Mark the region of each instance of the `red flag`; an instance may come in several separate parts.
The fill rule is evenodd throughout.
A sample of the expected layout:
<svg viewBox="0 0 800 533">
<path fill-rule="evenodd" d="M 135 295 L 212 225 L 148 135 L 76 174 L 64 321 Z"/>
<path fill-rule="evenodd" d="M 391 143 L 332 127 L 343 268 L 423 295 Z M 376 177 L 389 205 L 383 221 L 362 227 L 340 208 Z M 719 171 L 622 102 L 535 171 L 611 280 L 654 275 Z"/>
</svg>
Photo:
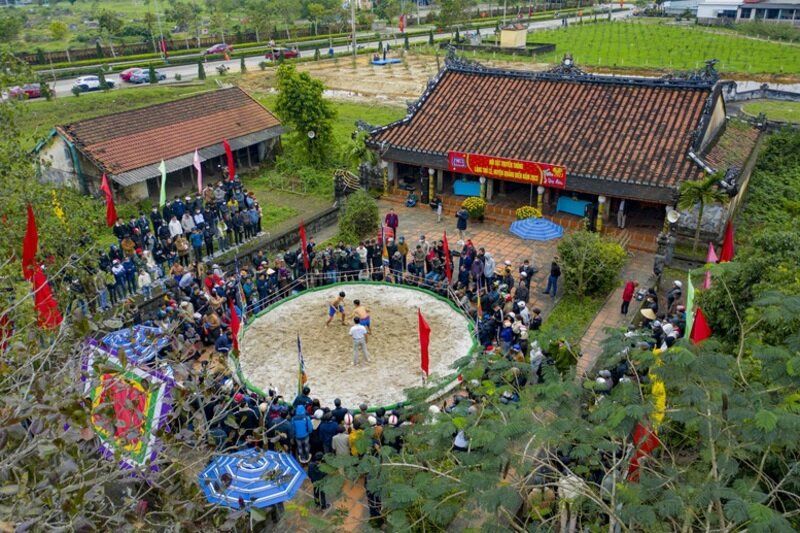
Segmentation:
<svg viewBox="0 0 800 533">
<path fill-rule="evenodd" d="M 425 375 L 429 375 L 429 345 L 431 329 L 425 320 L 419 308 L 418 313 L 419 336 L 421 355 L 421 368 Z"/>
<path fill-rule="evenodd" d="M 166 41 L 162 38 L 160 44 L 160 46 L 161 50 L 165 57 L 169 56 L 168 55 L 167 49 L 167 45 Z"/>
<path fill-rule="evenodd" d="M 636 449 L 629 463 L 628 476 L 628 481 L 636 482 L 639 478 L 639 464 L 641 459 L 651 454 L 654 450 L 660 446 L 660 442 L 654 431 L 647 426 L 640 423 L 637 423 L 634 429 L 633 436 L 634 445 Z"/>
<path fill-rule="evenodd" d="M 232 343 L 234 350 L 239 351 L 239 340 L 238 338 L 241 326 L 239 317 L 234 304 L 233 300 L 229 300 L 229 309 L 231 317 L 230 322 L 230 326 L 232 334 Z"/>
<path fill-rule="evenodd" d="M 106 212 L 106 218 L 107 226 L 112 227 L 115 223 L 118 217 L 116 211 L 113 198 L 113 194 L 106 175 L 105 172 L 103 175 L 100 189 L 105 195 L 107 211 Z"/>
<path fill-rule="evenodd" d="M 306 272 L 308 272 L 310 266 L 309 257 L 307 249 L 307 240 L 305 227 L 303 222 L 301 221 L 299 228 L 299 234 L 301 242 L 302 250 L 303 261 Z"/>
<path fill-rule="evenodd" d="M 451 256 L 448 242 L 446 234 L 446 231 L 444 231 L 443 238 L 443 246 L 445 266 L 445 274 L 448 282 L 452 282 L 452 260 Z"/>
<path fill-rule="evenodd" d="M 697 307 L 690 334 L 690 338 L 695 345 L 712 336 L 712 331 L 700 307 Z"/>
<path fill-rule="evenodd" d="M 399 18 L 398 25 L 399 23 L 399 31 L 401 34 L 404 33 L 406 22 L 406 18 L 405 14 L 401 14 Z"/>
<path fill-rule="evenodd" d="M 34 305 L 38 315 L 38 325 L 43 328 L 48 329 L 54 329 L 58 327 L 63 320 L 56 301 L 53 296 L 52 291 L 45 274 L 41 266 L 37 266 L 31 280 L 33 285 L 34 297 Z"/>
<path fill-rule="evenodd" d="M 235 166 L 234 157 L 230 146 L 227 140 L 223 138 L 223 145 L 226 155 L 227 159 L 227 163 L 229 174 L 229 181 L 233 181 L 235 177 Z"/>
<path fill-rule="evenodd" d="M 728 262 L 734 259 L 734 229 L 731 221 L 727 222 L 724 239 L 719 259 L 720 262 Z"/>
<path fill-rule="evenodd" d="M 14 323 L 10 317 L 9 312 L 4 312 L 0 317 L 0 354 L 2 354 L 6 349 L 8 345 L 8 341 L 14 333 Z"/>
<path fill-rule="evenodd" d="M 27 226 L 23 242 L 22 261 L 22 266 L 23 276 L 30 281 L 34 274 L 35 258 L 38 248 L 38 231 L 32 206 L 28 203 L 27 208 Z"/>
</svg>

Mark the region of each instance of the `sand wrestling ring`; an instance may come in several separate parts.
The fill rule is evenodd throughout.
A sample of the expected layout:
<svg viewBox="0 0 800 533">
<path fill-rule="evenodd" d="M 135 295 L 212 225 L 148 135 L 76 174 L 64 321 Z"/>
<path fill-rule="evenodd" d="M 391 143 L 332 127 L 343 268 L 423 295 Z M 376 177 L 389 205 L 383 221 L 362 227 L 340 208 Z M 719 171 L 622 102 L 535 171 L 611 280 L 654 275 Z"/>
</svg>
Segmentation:
<svg viewBox="0 0 800 533">
<path fill-rule="evenodd" d="M 363 402 L 373 407 L 394 405 L 405 400 L 404 389 L 422 385 L 418 331 L 417 308 L 421 309 L 431 329 L 429 386 L 444 387 L 458 375 L 452 367 L 453 362 L 470 354 L 474 347 L 471 322 L 450 302 L 430 292 L 407 286 L 362 282 L 358 283 L 340 283 L 309 290 L 279 302 L 257 315 L 246 327 L 241 342 L 240 366 L 242 379 L 254 390 L 276 390 L 288 401 L 292 401 L 297 391 L 298 375 L 297 337 L 299 333 L 312 398 L 319 398 L 324 405 L 332 405 L 334 398 L 340 398 L 345 406 L 354 407 Z M 352 366 L 353 342 L 349 335 L 355 298 L 370 310 L 372 329 L 368 342 L 370 362 Z M 345 292 L 346 325 L 342 325 L 338 313 L 330 325 L 326 327 L 328 304 L 341 291 Z"/>
</svg>

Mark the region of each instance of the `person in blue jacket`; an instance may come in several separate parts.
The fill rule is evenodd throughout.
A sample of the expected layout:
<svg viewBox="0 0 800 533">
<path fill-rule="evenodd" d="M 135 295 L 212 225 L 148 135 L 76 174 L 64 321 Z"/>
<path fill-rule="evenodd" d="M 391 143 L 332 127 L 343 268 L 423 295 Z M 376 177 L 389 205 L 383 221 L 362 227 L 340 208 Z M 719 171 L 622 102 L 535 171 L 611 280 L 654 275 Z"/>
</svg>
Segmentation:
<svg viewBox="0 0 800 533">
<path fill-rule="evenodd" d="M 124 268 L 125 274 L 125 282 L 128 293 L 132 295 L 136 294 L 137 290 L 137 285 L 136 281 L 137 273 L 137 269 L 132 257 L 128 257 L 122 264 Z"/>
<path fill-rule="evenodd" d="M 297 457 L 301 463 L 308 463 L 310 459 L 310 435 L 313 430 L 312 423 L 304 408 L 300 407 L 296 409 L 292 419 L 292 425 L 294 436 L 295 444 L 297 451 Z"/>
</svg>

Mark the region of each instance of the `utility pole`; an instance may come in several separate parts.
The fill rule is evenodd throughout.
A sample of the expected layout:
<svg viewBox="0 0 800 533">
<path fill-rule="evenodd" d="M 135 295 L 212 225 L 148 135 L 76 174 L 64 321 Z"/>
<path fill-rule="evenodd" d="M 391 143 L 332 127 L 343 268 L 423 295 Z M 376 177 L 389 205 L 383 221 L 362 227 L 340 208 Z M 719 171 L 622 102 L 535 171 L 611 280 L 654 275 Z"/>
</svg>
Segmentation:
<svg viewBox="0 0 800 533">
<path fill-rule="evenodd" d="M 355 6 L 356 0 L 350 0 L 351 16 L 352 40 L 353 56 L 356 57 L 357 53 L 356 23 L 355 13 L 356 11 Z"/>
<path fill-rule="evenodd" d="M 507 0 L 504 0 L 503 11 L 503 26 L 507 25 L 506 24 L 506 18 L 507 4 Z"/>
</svg>

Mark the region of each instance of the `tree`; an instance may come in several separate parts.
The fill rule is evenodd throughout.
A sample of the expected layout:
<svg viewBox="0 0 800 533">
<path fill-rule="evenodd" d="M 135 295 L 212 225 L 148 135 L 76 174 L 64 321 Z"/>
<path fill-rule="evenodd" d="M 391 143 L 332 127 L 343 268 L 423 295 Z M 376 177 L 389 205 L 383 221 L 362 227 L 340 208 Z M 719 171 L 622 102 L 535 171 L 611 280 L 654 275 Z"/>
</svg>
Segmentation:
<svg viewBox="0 0 800 533">
<path fill-rule="evenodd" d="M 112 56 L 116 57 L 113 45 L 113 38 L 118 35 L 123 26 L 122 20 L 114 12 L 107 9 L 104 9 L 99 12 L 98 21 L 101 32 L 105 33 L 107 37 Z"/>
<path fill-rule="evenodd" d="M 433 30 L 430 30 L 429 33 L 428 40 L 428 44 L 431 46 L 435 45 L 434 44 L 434 39 Z"/>
<path fill-rule="evenodd" d="M 204 65 L 202 60 L 198 61 L 198 79 L 201 80 L 205 80 L 206 78 L 206 74 L 204 69 Z"/>
<path fill-rule="evenodd" d="M 580 297 L 594 295 L 603 295 L 609 292 L 617 282 L 617 277 L 627 258 L 625 251 L 617 242 L 603 237 L 597 233 L 581 230 L 564 235 L 558 245 L 558 254 L 562 271 L 564 275 L 564 287 L 566 292 Z"/>
<path fill-rule="evenodd" d="M 56 41 L 60 41 L 64 40 L 67 36 L 69 32 L 68 27 L 64 22 L 58 21 L 54 21 L 49 24 L 48 29 L 52 39 Z"/>
<path fill-rule="evenodd" d="M 243 55 L 240 59 L 240 69 L 241 73 L 245 73 L 247 70 L 244 56 Z"/>
<path fill-rule="evenodd" d="M 101 67 L 99 70 L 98 68 L 98 73 L 99 83 L 101 90 L 106 91 L 108 91 L 110 87 L 109 86 L 104 74 L 104 71 Z"/>
<path fill-rule="evenodd" d="M 405 50 L 409 50 L 410 47 L 408 34 L 407 32 L 403 34 L 404 41 L 403 42 L 403 46 Z"/>
<path fill-rule="evenodd" d="M 198 35 L 197 20 L 202 8 L 198 3 L 190 3 L 176 1 L 169 6 L 165 12 L 165 17 L 169 20 L 173 22 L 179 31 L 186 32 L 186 46 L 189 47 L 189 34 L 193 25 L 196 36 Z"/>
<path fill-rule="evenodd" d="M 156 43 L 154 27 L 157 21 L 156 16 L 151 12 L 149 11 L 144 14 L 143 21 L 147 30 L 148 36 L 152 43 L 154 53 L 159 53 L 159 49 Z"/>
<path fill-rule="evenodd" d="M 341 239 L 346 242 L 357 242 L 367 236 L 375 234 L 379 226 L 379 210 L 376 200 L 364 190 L 360 190 L 348 196 L 344 204 L 339 219 L 339 234 Z"/>
<path fill-rule="evenodd" d="M 97 58 L 102 60 L 105 56 L 102 46 L 99 40 L 95 42 L 96 54 Z"/>
<path fill-rule="evenodd" d="M 272 0 L 271 5 L 271 11 L 275 16 L 275 18 L 283 23 L 285 28 L 287 39 L 291 39 L 291 30 L 300 13 L 300 3 L 295 0 Z"/>
<path fill-rule="evenodd" d="M 0 14 L 0 43 L 10 43 L 17 39 L 18 36 L 24 25 L 24 17 L 15 9 L 4 9 Z"/>
<path fill-rule="evenodd" d="M 716 202 L 722 202 L 726 201 L 727 197 L 726 193 L 718 189 L 718 182 L 725 176 L 718 173 L 716 173 L 699 180 L 682 182 L 680 186 L 680 195 L 678 205 L 679 209 L 684 210 L 690 210 L 697 206 L 699 210 L 693 243 L 693 251 L 696 251 L 699 240 L 702 227 L 702 221 L 705 207 L 710 204 Z"/>
<path fill-rule="evenodd" d="M 323 98 L 324 86 L 320 80 L 312 78 L 307 72 L 298 73 L 293 65 L 283 63 L 277 70 L 277 83 L 278 95 L 275 108 L 284 123 L 290 125 L 294 130 L 293 136 L 295 141 L 302 149 L 308 164 L 314 166 L 324 165 L 328 162 L 332 146 L 332 121 L 336 114 L 328 101 Z"/>
<path fill-rule="evenodd" d="M 260 41 L 264 38 L 264 40 L 268 40 L 274 28 L 274 13 L 268 1 L 266 0 L 249 0 L 246 4 L 246 10 L 249 26 L 255 31 L 257 40 Z"/>
<path fill-rule="evenodd" d="M 475 4 L 475 0 L 441 0 L 438 19 L 439 27 L 446 28 L 452 26 L 461 21 L 469 18 L 471 9 Z"/>
<path fill-rule="evenodd" d="M 148 80 L 150 84 L 156 84 L 158 83 L 158 79 L 155 67 L 151 64 L 150 63 L 148 70 Z"/>
<path fill-rule="evenodd" d="M 314 27 L 314 34 L 317 35 L 318 33 L 318 25 L 320 21 L 326 13 L 326 9 L 324 5 L 314 2 L 307 4 L 309 20 L 313 23 Z"/>
<path fill-rule="evenodd" d="M 314 52 L 314 59 L 315 61 L 319 61 L 321 56 L 319 48 L 317 47 Z"/>
</svg>

